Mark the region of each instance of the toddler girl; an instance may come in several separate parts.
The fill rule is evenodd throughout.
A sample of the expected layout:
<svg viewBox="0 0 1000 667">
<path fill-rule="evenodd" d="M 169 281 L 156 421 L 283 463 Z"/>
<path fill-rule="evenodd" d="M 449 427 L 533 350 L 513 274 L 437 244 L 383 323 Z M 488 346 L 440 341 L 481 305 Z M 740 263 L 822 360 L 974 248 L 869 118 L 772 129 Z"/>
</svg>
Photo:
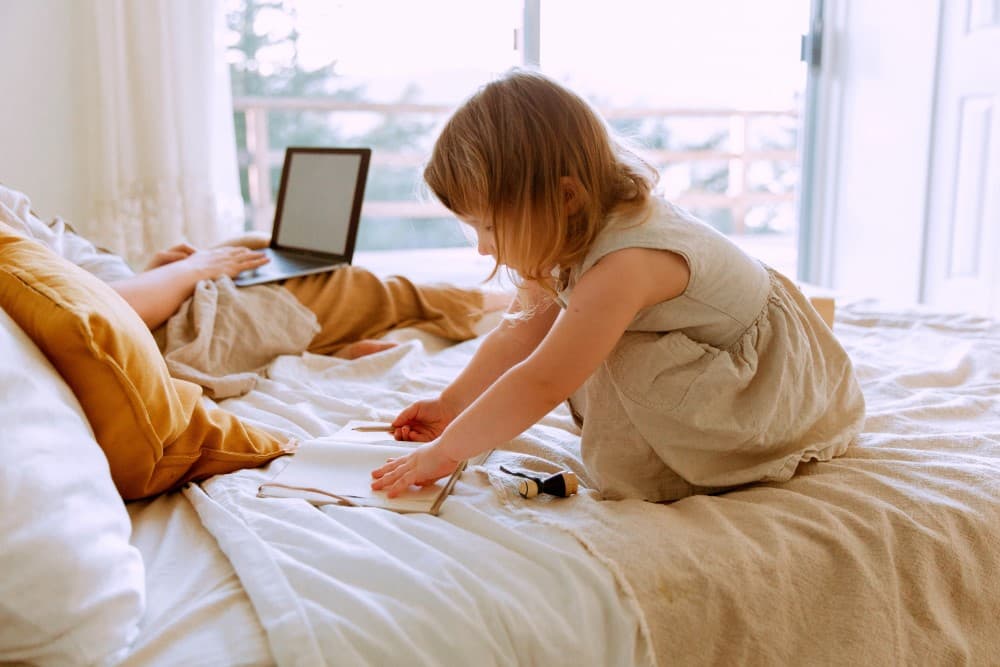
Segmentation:
<svg viewBox="0 0 1000 667">
<path fill-rule="evenodd" d="M 615 139 L 597 113 L 580 97 L 540 74 L 516 70 L 482 88 L 453 115 L 437 140 L 424 179 L 441 202 L 477 233 L 479 250 L 516 274 L 520 292 L 504 321 L 485 339 L 466 369 L 436 398 L 409 405 L 393 422 L 396 438 L 426 442 L 410 454 L 374 470 L 372 487 L 395 495 L 411 485 L 429 483 L 453 471 L 460 461 L 513 439 L 567 398 L 582 430 L 581 456 L 604 497 L 663 501 L 758 481 L 787 481 L 802 461 L 826 460 L 843 453 L 862 426 L 865 405 L 848 356 L 806 298 L 788 279 L 745 254 L 728 238 L 652 192 L 657 173 Z"/>
</svg>

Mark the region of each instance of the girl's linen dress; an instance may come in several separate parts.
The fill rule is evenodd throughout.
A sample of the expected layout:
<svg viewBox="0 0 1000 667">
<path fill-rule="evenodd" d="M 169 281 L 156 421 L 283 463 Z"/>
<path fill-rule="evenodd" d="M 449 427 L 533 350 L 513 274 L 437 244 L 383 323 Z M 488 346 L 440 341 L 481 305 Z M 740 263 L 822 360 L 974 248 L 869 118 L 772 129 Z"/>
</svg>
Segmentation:
<svg viewBox="0 0 1000 667">
<path fill-rule="evenodd" d="M 686 258 L 691 281 L 682 295 L 641 310 L 607 359 L 570 399 L 570 406 L 582 430 L 582 456 L 592 480 L 606 498 L 641 498 L 652 501 L 672 500 L 696 493 L 717 491 L 756 481 L 780 482 L 789 479 L 802 461 L 827 460 L 842 454 L 863 426 L 865 403 L 848 355 L 800 290 L 783 275 L 745 254 L 731 240 L 663 199 L 653 197 L 643 209 L 628 215 L 614 215 L 581 264 L 563 272 L 556 299 L 565 308 L 575 283 L 604 255 L 628 247 L 667 249 Z"/>
</svg>

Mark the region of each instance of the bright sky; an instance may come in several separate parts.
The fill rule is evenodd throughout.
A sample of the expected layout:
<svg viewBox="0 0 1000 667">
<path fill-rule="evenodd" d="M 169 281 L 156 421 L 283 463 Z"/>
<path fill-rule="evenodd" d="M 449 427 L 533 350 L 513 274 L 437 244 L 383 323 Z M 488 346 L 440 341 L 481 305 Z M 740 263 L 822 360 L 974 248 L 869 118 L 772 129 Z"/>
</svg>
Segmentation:
<svg viewBox="0 0 1000 667">
<path fill-rule="evenodd" d="M 645 103 L 674 106 L 790 107 L 794 101 L 794 91 L 804 89 L 805 66 L 799 60 L 799 36 L 808 28 L 808 0 L 612 0 L 602 3 L 573 0 L 541 0 L 542 15 L 541 58 L 543 69 L 584 90 L 605 91 L 615 104 Z"/>
<path fill-rule="evenodd" d="M 571 84 L 578 91 L 617 104 L 790 108 L 804 85 L 805 68 L 798 60 L 799 35 L 807 29 L 809 2 L 802 0 L 610 0 L 601 3 L 583 0 L 541 0 L 541 63 L 543 71 Z M 522 0 L 284 0 L 298 17 L 301 63 L 311 68 L 336 59 L 336 73 L 366 85 L 375 100 L 392 101 L 410 81 L 420 84 L 423 103 L 457 103 L 491 75 L 521 63 L 521 54 L 514 50 L 514 28 L 521 21 Z M 274 13 L 263 18 L 261 27 L 284 35 L 291 25 L 287 17 Z"/>
</svg>

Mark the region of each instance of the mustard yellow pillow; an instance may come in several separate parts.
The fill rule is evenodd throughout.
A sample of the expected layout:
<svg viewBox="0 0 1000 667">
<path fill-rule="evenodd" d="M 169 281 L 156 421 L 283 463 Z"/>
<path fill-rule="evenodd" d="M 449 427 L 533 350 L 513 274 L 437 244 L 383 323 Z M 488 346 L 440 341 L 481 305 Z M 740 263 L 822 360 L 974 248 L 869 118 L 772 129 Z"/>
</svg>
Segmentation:
<svg viewBox="0 0 1000 667">
<path fill-rule="evenodd" d="M 0 222 L 0 305 L 38 345 L 75 393 L 110 464 L 112 477 L 122 497 L 128 500 L 154 495 L 174 488 L 186 482 L 265 463 L 294 447 L 202 401 L 202 389 L 198 385 L 170 377 L 152 334 L 131 307 L 110 286 L 36 242 Z"/>
</svg>

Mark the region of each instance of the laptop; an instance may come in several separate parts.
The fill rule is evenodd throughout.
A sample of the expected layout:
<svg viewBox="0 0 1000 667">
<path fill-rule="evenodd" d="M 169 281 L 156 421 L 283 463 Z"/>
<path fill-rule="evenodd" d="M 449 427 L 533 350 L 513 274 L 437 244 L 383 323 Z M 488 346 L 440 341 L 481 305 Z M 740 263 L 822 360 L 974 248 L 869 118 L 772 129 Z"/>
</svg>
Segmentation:
<svg viewBox="0 0 1000 667">
<path fill-rule="evenodd" d="M 285 154 L 270 243 L 264 251 L 271 260 L 259 268 L 241 273 L 232 281 L 240 287 L 284 280 L 289 278 L 330 271 L 351 263 L 354 252 L 371 152 L 370 148 L 341 148 L 287 147 Z"/>
</svg>

